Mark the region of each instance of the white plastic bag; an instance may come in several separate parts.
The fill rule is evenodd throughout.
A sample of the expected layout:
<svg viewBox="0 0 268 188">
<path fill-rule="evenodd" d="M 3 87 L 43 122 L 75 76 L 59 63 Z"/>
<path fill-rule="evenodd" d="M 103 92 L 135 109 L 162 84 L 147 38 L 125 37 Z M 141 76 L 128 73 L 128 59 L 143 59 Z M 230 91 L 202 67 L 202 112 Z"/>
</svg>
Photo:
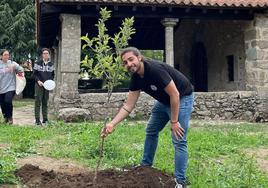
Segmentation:
<svg viewBox="0 0 268 188">
<path fill-rule="evenodd" d="M 20 76 L 16 74 L 16 94 L 19 95 L 24 89 L 26 85 L 26 78 L 24 76 Z"/>
</svg>

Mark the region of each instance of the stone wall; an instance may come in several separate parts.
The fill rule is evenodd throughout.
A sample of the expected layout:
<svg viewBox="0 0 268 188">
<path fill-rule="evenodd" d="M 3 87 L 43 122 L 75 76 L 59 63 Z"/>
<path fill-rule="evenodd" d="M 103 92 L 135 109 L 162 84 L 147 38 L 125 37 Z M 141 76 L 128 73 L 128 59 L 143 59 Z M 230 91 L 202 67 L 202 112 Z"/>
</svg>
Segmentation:
<svg viewBox="0 0 268 188">
<path fill-rule="evenodd" d="M 260 98 L 257 94 L 257 92 L 249 91 L 239 91 L 235 92 L 220 92 L 200 93 L 196 93 L 194 106 L 193 117 L 199 119 L 206 119 L 211 120 L 209 119 L 217 120 L 221 119 L 222 120 L 226 119 L 229 120 L 238 120 L 255 121 L 257 122 L 264 121 L 264 115 L 261 108 L 262 102 Z"/>
<path fill-rule="evenodd" d="M 255 121 L 259 122 L 268 121 L 267 115 L 262 110 L 262 101 L 256 92 L 246 91 L 238 91 L 236 92 L 223 92 L 195 93 L 195 100 L 193 114 L 193 118 L 200 119 L 217 119 L 240 120 Z M 81 99 L 80 108 L 72 108 L 74 106 L 62 105 L 66 107 L 60 110 L 60 119 L 73 114 L 74 117 L 69 117 L 68 121 L 75 120 L 78 118 L 74 116 L 84 117 L 82 115 L 86 116 L 81 120 L 102 120 L 108 117 L 113 117 L 117 113 L 119 109 L 122 105 L 127 96 L 127 93 L 114 93 L 111 98 L 111 102 L 108 106 L 105 103 L 107 99 L 107 94 L 103 93 L 89 93 L 85 94 L 80 94 Z M 151 109 L 154 103 L 154 99 L 142 92 L 141 95 L 134 110 L 130 115 L 133 118 L 141 119 L 145 119 L 149 117 Z"/>
<path fill-rule="evenodd" d="M 107 116 L 105 115 L 111 116 L 111 117 L 115 115 L 123 104 L 123 103 L 127 97 L 127 93 L 113 93 L 113 94 L 111 98 L 109 106 L 105 104 L 107 100 L 107 94 L 99 93 L 89 93 L 85 94 L 80 94 L 82 103 L 81 107 L 87 109 L 91 112 L 92 119 L 96 120 L 103 119 Z M 130 117 L 135 118 L 142 119 L 147 118 L 150 114 L 151 107 L 153 106 L 154 102 L 153 98 L 148 95 L 144 93 L 142 93 L 137 103 L 135 108 L 131 114 L 130 113 Z"/>
</svg>

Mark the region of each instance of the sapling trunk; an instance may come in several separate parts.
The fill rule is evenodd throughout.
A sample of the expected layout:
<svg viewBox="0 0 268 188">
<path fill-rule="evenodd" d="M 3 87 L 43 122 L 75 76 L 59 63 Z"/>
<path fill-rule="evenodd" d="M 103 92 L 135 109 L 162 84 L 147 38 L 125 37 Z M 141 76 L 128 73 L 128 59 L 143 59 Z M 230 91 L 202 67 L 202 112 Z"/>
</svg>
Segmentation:
<svg viewBox="0 0 268 188">
<path fill-rule="evenodd" d="M 104 147 L 104 143 L 105 137 L 101 137 L 101 139 L 99 147 L 100 151 L 99 156 L 95 170 L 93 181 L 93 187 L 96 188 L 97 188 L 97 176 L 99 167 L 101 163 L 101 160 L 103 156 Z M 110 99 L 112 94 L 112 90 L 114 89 L 108 89 L 108 95 L 106 103 L 107 106 L 110 102 Z M 106 116 L 104 123 L 104 127 L 107 124 L 108 120 L 108 116 Z"/>
</svg>

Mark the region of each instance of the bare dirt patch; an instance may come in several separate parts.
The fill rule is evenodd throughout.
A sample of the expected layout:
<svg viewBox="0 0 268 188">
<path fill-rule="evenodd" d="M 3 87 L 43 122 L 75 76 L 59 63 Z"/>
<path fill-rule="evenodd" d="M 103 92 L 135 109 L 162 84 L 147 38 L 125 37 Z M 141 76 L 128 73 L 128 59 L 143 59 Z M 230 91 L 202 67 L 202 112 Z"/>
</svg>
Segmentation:
<svg viewBox="0 0 268 188">
<path fill-rule="evenodd" d="M 17 185 L 6 184 L 2 184 L 1 183 L 0 188 L 21 188 L 21 186 Z"/>
<path fill-rule="evenodd" d="M 260 169 L 266 172 L 268 172 L 268 149 L 260 148 L 258 149 L 247 149 L 246 151 L 247 155 L 254 156 L 256 158 L 257 162 L 258 165 Z"/>
<path fill-rule="evenodd" d="M 0 149 L 4 149 L 10 146 L 9 145 L 9 144 L 4 143 L 0 143 Z"/>
<path fill-rule="evenodd" d="M 112 169 L 99 171 L 97 181 L 97 187 L 100 188 L 167 188 L 174 187 L 175 185 L 172 177 L 162 172 L 150 167 L 132 167 L 120 171 Z M 57 173 L 54 171 L 46 171 L 41 169 L 36 166 L 31 165 L 27 164 L 29 165 L 25 165 L 16 172 L 16 175 L 21 178 L 23 183 L 28 187 L 32 187 L 49 188 L 53 187 L 88 188 L 93 187 L 94 172 L 88 172 L 76 174 L 71 175 L 66 173 Z"/>
<path fill-rule="evenodd" d="M 94 170 L 90 170 L 80 165 L 67 160 L 58 160 L 47 157 L 41 156 L 32 156 L 21 159 L 20 158 L 17 162 L 20 168 L 15 172 L 16 176 L 20 178 L 23 184 L 30 188 L 35 187 L 42 188 L 61 187 L 80 188 L 93 187 Z M 156 169 L 149 167 L 140 167 L 129 167 L 121 170 L 117 170 L 113 169 L 102 170 L 98 172 L 97 185 L 98 188 L 159 188 L 167 188 L 175 186 L 173 176 L 167 174 Z"/>
<path fill-rule="evenodd" d="M 76 174 L 83 173 L 88 171 L 90 170 L 86 168 L 81 165 L 75 163 L 68 160 L 61 159 L 59 160 L 48 157 L 43 156 L 39 156 L 33 155 L 35 156 L 29 156 L 25 158 L 18 159 L 17 162 L 18 166 L 21 167 L 25 165 L 30 164 L 34 166 L 38 166 L 39 168 L 44 170 L 47 171 L 55 171 L 56 173 L 60 172 L 59 173 Z"/>
<path fill-rule="evenodd" d="M 16 125 L 34 125 L 34 109 L 33 105 L 27 105 L 27 106 L 15 108 L 13 110 L 13 123 Z"/>
</svg>

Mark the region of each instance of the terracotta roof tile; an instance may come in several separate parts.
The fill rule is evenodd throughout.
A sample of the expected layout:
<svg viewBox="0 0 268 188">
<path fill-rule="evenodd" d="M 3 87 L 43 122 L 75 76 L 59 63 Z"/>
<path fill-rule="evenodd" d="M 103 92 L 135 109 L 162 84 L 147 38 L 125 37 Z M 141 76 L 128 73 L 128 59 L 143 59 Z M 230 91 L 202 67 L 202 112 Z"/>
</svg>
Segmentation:
<svg viewBox="0 0 268 188">
<path fill-rule="evenodd" d="M 39 2 L 50 2 L 71 3 L 97 3 L 95 2 L 104 3 L 114 3 L 118 4 L 122 3 L 127 4 L 125 3 L 134 4 L 157 4 L 166 5 L 170 4 L 175 5 L 202 6 L 223 7 L 268 7 L 268 0 L 39 0 Z"/>
</svg>

